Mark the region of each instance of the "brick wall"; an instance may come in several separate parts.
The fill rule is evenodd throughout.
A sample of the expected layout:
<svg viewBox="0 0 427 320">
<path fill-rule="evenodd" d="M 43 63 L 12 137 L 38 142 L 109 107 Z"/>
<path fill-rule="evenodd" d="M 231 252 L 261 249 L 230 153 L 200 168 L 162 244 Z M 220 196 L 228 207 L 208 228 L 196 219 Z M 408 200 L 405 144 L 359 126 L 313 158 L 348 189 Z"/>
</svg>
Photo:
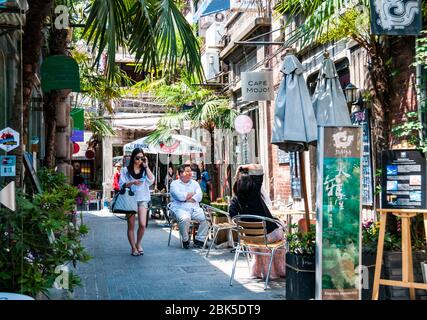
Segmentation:
<svg viewBox="0 0 427 320">
<path fill-rule="evenodd" d="M 414 62 L 415 48 L 415 37 L 401 37 L 399 38 L 394 38 L 391 45 L 393 60 L 393 70 L 397 73 L 392 77 L 394 88 L 394 95 L 392 98 L 391 107 L 392 117 L 391 121 L 394 126 L 407 121 L 407 113 L 413 111 L 417 111 L 416 80 L 416 73 L 415 68 L 410 65 Z M 405 138 L 392 137 L 394 138 L 391 142 L 392 147 L 403 148 L 411 147 L 406 144 Z"/>
<path fill-rule="evenodd" d="M 270 196 L 272 200 L 283 200 L 287 201 L 291 195 L 290 180 L 290 169 L 289 164 L 279 164 L 277 154 L 278 147 L 270 143 L 269 146 L 269 153 L 270 159 L 269 163 L 270 167 Z M 280 72 L 280 68 L 282 64 L 281 53 L 274 58 L 272 60 L 273 77 L 276 91 L 277 92 L 278 87 L 282 78 L 282 76 Z M 274 122 L 274 101 L 271 101 L 270 107 L 270 119 L 269 117 L 270 124 L 271 129 Z M 271 141 L 271 132 L 269 132 L 269 141 Z M 273 52 L 274 52 L 276 48 L 273 48 Z"/>
</svg>

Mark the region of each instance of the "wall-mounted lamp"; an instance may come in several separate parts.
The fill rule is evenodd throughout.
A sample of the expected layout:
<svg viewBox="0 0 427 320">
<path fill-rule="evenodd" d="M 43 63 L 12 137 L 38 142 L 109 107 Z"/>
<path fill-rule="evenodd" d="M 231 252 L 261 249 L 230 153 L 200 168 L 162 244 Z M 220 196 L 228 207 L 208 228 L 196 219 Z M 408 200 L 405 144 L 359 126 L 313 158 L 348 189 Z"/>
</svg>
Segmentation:
<svg viewBox="0 0 427 320">
<path fill-rule="evenodd" d="M 351 83 L 350 83 L 345 87 L 345 91 L 346 99 L 347 103 L 349 103 L 353 104 L 357 99 L 357 92 L 358 88 L 354 85 Z"/>
</svg>

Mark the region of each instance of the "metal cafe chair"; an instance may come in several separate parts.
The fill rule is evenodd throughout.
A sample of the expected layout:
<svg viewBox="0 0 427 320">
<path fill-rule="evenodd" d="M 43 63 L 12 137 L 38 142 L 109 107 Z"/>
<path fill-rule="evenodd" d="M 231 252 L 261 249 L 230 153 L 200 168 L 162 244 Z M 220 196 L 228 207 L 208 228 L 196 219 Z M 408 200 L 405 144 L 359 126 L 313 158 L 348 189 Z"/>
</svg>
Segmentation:
<svg viewBox="0 0 427 320">
<path fill-rule="evenodd" d="M 266 225 L 267 221 L 274 223 L 278 226 L 283 228 L 283 224 L 276 220 L 261 216 L 251 215 L 237 215 L 232 220 L 236 225 L 238 233 L 238 242 L 235 253 L 230 281 L 230 286 L 232 286 L 237 262 L 240 253 L 256 255 L 263 255 L 270 256 L 269 264 L 264 287 L 265 291 L 268 287 L 268 282 L 274 256 L 278 249 L 282 248 L 285 249 L 285 239 L 272 243 L 267 243 L 267 230 Z M 264 251 L 254 251 L 250 248 L 259 249 L 264 249 Z"/>
<path fill-rule="evenodd" d="M 161 214 L 159 215 L 165 217 L 166 206 L 165 203 L 165 197 L 161 194 L 152 194 L 151 196 L 151 200 L 149 204 L 149 211 L 151 212 L 151 216 L 152 216 L 158 212 Z"/>
<path fill-rule="evenodd" d="M 90 191 L 88 195 L 88 200 L 86 203 L 86 210 L 89 211 L 91 210 L 91 204 L 95 204 L 96 206 L 96 210 L 99 211 L 100 209 L 100 201 L 102 197 L 99 191 L 93 191 Z"/>
<path fill-rule="evenodd" d="M 208 257 L 210 250 L 211 250 L 220 231 L 226 230 L 230 233 L 228 234 L 229 238 L 229 241 L 232 241 L 234 247 L 233 235 L 232 231 L 236 229 L 236 225 L 232 221 L 230 215 L 224 211 L 206 204 L 200 204 L 204 211 L 210 225 L 208 231 L 204 244 L 202 248 L 203 249 L 207 246 L 207 242 L 209 237 L 213 232 L 213 237 L 210 245 L 206 253 L 206 257 Z M 227 222 L 215 223 L 215 219 L 212 218 L 215 213 L 227 218 Z"/>
<path fill-rule="evenodd" d="M 168 246 L 170 246 L 171 237 L 172 231 L 175 226 L 178 226 L 178 222 L 175 213 L 171 207 L 172 202 L 167 205 L 167 210 L 166 214 L 167 216 L 167 220 L 169 224 L 169 229 L 170 227 L 169 233 Z M 190 238 L 191 240 L 191 235 L 193 236 L 193 240 L 194 240 L 195 232 L 199 224 L 199 222 L 195 220 L 191 220 L 190 223 L 190 227 L 189 232 Z M 179 232 L 181 247 L 183 247 L 181 233 Z"/>
</svg>

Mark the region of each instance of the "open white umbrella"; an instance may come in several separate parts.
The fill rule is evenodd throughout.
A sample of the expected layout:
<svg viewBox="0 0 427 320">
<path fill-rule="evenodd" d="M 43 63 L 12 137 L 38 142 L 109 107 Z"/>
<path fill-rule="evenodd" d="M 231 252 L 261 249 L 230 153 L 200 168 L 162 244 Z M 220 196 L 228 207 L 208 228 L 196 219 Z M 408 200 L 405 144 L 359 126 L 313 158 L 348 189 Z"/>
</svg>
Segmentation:
<svg viewBox="0 0 427 320">
<path fill-rule="evenodd" d="M 321 67 L 317 81 L 316 89 L 312 98 L 313 107 L 315 111 L 317 122 L 319 126 L 348 126 L 352 125 L 345 97 L 339 81 L 338 75 L 333 61 L 329 57 L 329 52 L 324 52 L 324 60 Z"/>
<path fill-rule="evenodd" d="M 192 138 L 187 136 L 174 134 L 169 141 L 157 143 L 158 144 L 150 143 L 152 144 L 147 143 L 148 137 L 144 137 L 127 144 L 125 144 L 123 148 L 124 154 L 129 154 L 136 148 L 141 148 L 145 153 L 152 154 L 157 154 L 156 165 L 156 176 L 158 176 L 158 155 L 161 154 L 174 155 L 183 155 L 197 153 L 206 153 L 206 147 L 196 140 Z M 169 157 L 167 161 L 169 164 Z"/>
<path fill-rule="evenodd" d="M 145 153 L 156 154 L 182 155 L 194 153 L 206 153 L 206 147 L 196 140 L 192 138 L 187 136 L 174 134 L 169 141 L 152 144 L 147 143 L 148 136 L 124 145 L 123 149 L 125 154 L 131 153 L 135 148 L 141 148 Z"/>
</svg>

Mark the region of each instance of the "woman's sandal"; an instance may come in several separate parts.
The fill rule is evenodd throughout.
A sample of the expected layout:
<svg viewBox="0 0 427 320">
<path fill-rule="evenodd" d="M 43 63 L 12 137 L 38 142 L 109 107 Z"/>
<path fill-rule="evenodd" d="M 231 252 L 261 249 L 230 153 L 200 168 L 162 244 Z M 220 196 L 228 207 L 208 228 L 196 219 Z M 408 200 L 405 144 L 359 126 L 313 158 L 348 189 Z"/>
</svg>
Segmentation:
<svg viewBox="0 0 427 320">
<path fill-rule="evenodd" d="M 132 251 L 131 256 L 139 256 L 142 255 L 138 252 L 133 252 Z"/>
<path fill-rule="evenodd" d="M 139 255 L 143 255 L 144 254 L 144 250 L 138 250 Z"/>
</svg>

